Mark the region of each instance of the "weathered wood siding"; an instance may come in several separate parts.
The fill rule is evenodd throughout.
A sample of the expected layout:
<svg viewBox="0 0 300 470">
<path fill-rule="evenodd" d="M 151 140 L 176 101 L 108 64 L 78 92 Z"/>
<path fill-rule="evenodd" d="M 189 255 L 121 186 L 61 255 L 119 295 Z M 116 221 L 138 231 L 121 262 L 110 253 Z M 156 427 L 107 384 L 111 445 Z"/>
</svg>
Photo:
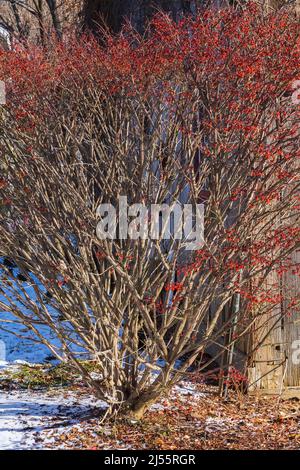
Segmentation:
<svg viewBox="0 0 300 470">
<path fill-rule="evenodd" d="M 300 365 L 293 363 L 293 355 L 295 343 L 293 342 L 300 340 L 300 307 L 296 307 L 288 310 L 290 310 L 284 319 L 283 342 L 283 346 L 285 350 L 287 360 L 285 377 L 284 382 L 285 386 L 300 386 Z M 288 303 L 290 298 L 300 299 L 300 280 L 299 276 L 292 274 L 286 274 L 284 277 L 283 288 L 286 299 L 284 307 L 288 309 Z M 292 263 L 300 263 L 300 252 L 294 252 L 291 258 Z"/>
</svg>

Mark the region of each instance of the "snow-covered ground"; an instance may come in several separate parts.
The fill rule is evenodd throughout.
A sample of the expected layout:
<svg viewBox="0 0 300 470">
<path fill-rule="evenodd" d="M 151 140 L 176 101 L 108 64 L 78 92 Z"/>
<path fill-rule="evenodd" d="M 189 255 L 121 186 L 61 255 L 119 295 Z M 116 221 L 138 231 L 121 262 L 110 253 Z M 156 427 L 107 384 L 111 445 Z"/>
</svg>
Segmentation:
<svg viewBox="0 0 300 470">
<path fill-rule="evenodd" d="M 53 428 L 63 428 L 67 425 L 70 425 L 70 421 L 77 419 L 93 410 L 105 405 L 91 396 L 71 392 L 66 393 L 58 389 L 51 392 L 39 392 L 27 390 L 17 391 L 0 391 L 0 450 L 10 450 L 43 448 L 45 441 L 43 433 Z M 23 337 L 27 333 L 22 325 L 14 324 L 9 324 L 9 329 L 13 329 L 18 335 L 17 336 L 0 328 L 0 373 L 6 370 L 14 371 L 22 364 L 37 364 L 55 361 L 47 347 Z M 10 320 L 13 318 L 8 314 L 1 313 L 1 320 Z M 5 327 L 5 323 L 0 324 Z"/>
<path fill-rule="evenodd" d="M 88 395 L 78 397 L 77 393 L 56 391 L 49 392 L 13 391 L 13 392 L 0 392 L 0 450 L 10 450 L 33 449 L 44 448 L 47 437 L 47 432 L 53 429 L 63 429 L 67 426 L 74 424 L 92 413 L 97 413 L 100 409 L 105 408 L 105 404 Z"/>
<path fill-rule="evenodd" d="M 81 393 L 77 391 L 65 391 L 56 389 L 47 392 L 43 391 L 32 391 L 28 390 L 0 392 L 0 450 L 43 449 L 51 445 L 53 439 L 51 435 L 70 432 L 81 427 L 81 422 L 94 416 L 99 416 L 106 408 L 106 404 L 86 393 Z M 206 396 L 197 392 L 192 384 L 176 386 L 173 394 L 180 397 L 181 404 L 191 400 L 191 394 L 195 400 Z M 166 406 L 159 403 L 152 406 L 151 410 L 163 410 Z"/>
<path fill-rule="evenodd" d="M 94 417 L 100 417 L 105 411 L 108 405 L 77 387 L 74 389 L 53 388 L 47 391 L 26 390 L 0 391 L 0 450 L 43 449 L 51 447 L 58 448 L 65 448 L 65 442 L 60 443 L 57 447 L 56 436 L 71 433 L 81 430 L 87 420 Z M 206 395 L 198 391 L 195 384 L 188 382 L 182 382 L 174 387 L 168 400 L 152 405 L 151 410 L 162 410 L 175 407 L 179 405 L 190 405 L 192 401 L 202 400 Z M 16 371 L 24 361 L 17 360 L 12 363 L 0 361 L 0 374 Z"/>
</svg>

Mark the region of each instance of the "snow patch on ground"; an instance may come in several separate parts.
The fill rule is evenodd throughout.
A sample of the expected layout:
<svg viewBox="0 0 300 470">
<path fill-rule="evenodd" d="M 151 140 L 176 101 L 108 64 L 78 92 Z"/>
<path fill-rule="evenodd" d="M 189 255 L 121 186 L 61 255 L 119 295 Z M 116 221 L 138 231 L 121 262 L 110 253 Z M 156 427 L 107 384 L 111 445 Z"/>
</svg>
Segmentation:
<svg viewBox="0 0 300 470">
<path fill-rule="evenodd" d="M 0 450 L 15 450 L 39 448 L 43 448 L 46 438 L 46 432 L 52 429 L 65 429 L 65 426 L 76 423 L 93 412 L 99 412 L 106 407 L 105 403 L 89 395 L 79 395 L 73 392 L 63 392 L 55 390 L 47 393 L 43 392 L 19 391 L 0 393 Z"/>
<path fill-rule="evenodd" d="M 175 394 L 179 394 L 182 398 L 182 400 L 187 401 L 189 400 L 189 396 L 196 400 L 201 399 L 206 397 L 206 394 L 203 393 L 198 391 L 197 386 L 197 385 L 187 381 L 184 381 L 173 387 L 172 391 L 171 393 Z"/>
<path fill-rule="evenodd" d="M 26 361 L 20 360 L 16 360 L 12 362 L 8 362 L 6 361 L 0 360 L 0 371 L 3 370 L 10 370 L 15 369 L 22 365 L 25 366 L 33 367 L 37 364 L 30 363 Z"/>
</svg>

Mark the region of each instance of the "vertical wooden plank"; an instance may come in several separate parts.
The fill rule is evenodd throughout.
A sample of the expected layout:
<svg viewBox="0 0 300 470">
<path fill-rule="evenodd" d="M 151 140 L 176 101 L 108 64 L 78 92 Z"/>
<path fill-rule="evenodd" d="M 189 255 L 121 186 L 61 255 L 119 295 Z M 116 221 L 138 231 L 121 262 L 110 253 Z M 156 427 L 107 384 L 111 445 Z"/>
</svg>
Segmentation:
<svg viewBox="0 0 300 470">
<path fill-rule="evenodd" d="M 285 351 L 287 358 L 287 367 L 285 379 L 285 386 L 300 386 L 300 365 L 294 364 L 292 359 L 293 353 L 293 342 L 300 339 L 300 306 L 290 309 L 287 308 L 291 299 L 300 300 L 300 277 L 290 272 L 284 275 L 284 285 L 283 287 L 285 300 L 284 304 L 287 311 L 284 320 L 284 331 Z M 292 264 L 300 264 L 300 252 L 294 252 L 291 257 Z"/>
</svg>

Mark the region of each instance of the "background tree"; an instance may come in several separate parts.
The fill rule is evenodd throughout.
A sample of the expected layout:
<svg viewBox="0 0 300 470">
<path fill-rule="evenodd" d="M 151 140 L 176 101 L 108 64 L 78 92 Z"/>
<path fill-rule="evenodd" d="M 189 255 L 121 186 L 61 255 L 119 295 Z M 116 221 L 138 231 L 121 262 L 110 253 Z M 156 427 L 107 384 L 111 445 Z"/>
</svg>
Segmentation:
<svg viewBox="0 0 300 470">
<path fill-rule="evenodd" d="M 119 33 L 125 21 L 129 21 L 137 31 L 143 32 L 149 20 L 156 12 L 160 10 L 169 14 L 174 20 L 178 20 L 184 14 L 194 14 L 197 8 L 210 6 L 215 8 L 231 6 L 247 8 L 247 4 L 254 2 L 247 0 L 84 0 L 83 11 L 84 23 L 91 30 L 96 31 L 100 27 L 105 26 L 115 33 Z M 263 8 L 272 10 L 287 6 L 296 7 L 300 12 L 300 5 L 299 0 L 256 0 Z"/>
<path fill-rule="evenodd" d="M 38 41 L 44 44 L 46 37 L 54 31 L 58 37 L 61 37 L 63 30 L 73 27 L 79 22 L 79 15 L 82 5 L 82 0 L 69 0 L 65 1 L 57 0 L 30 0 L 26 1 L 16 0 L 1 0 L 0 5 L 0 25 L 13 37 L 20 39 L 28 39 Z"/>
<path fill-rule="evenodd" d="M 84 13 L 85 23 L 90 29 L 95 30 L 101 25 L 105 25 L 114 33 L 120 32 L 122 26 L 126 20 L 129 20 L 135 29 L 142 33 L 147 23 L 153 14 L 159 10 L 170 13 L 175 20 L 184 13 L 195 12 L 195 8 L 197 4 L 203 3 L 203 1 L 185 0 L 155 0 L 151 1 L 145 0 L 95 0 L 86 0 L 84 6 Z"/>
</svg>

